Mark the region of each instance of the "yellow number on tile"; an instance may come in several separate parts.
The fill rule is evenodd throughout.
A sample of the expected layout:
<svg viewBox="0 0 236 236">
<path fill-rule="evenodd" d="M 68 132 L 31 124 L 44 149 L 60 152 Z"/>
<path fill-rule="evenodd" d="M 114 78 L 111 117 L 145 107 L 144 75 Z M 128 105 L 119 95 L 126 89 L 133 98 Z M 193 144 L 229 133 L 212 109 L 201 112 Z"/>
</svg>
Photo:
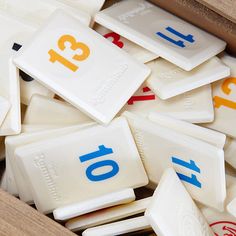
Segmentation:
<svg viewBox="0 0 236 236">
<path fill-rule="evenodd" d="M 66 48 L 66 43 L 69 43 L 70 45 L 70 49 L 74 50 L 73 51 L 79 50 L 82 52 L 79 54 L 75 54 L 73 57 L 73 59 L 77 61 L 81 61 L 85 60 L 89 57 L 90 53 L 90 51 L 89 47 L 85 44 L 81 42 L 77 42 L 75 38 L 73 36 L 69 35 L 64 35 L 60 37 L 58 41 L 58 46 L 61 51 L 64 51 Z M 50 56 L 50 58 L 49 60 L 53 63 L 55 63 L 57 61 L 62 64 L 69 69 L 74 72 L 76 72 L 77 71 L 79 67 L 75 64 L 64 57 L 62 56 L 54 50 L 52 49 L 51 48 L 48 52 Z"/>
</svg>

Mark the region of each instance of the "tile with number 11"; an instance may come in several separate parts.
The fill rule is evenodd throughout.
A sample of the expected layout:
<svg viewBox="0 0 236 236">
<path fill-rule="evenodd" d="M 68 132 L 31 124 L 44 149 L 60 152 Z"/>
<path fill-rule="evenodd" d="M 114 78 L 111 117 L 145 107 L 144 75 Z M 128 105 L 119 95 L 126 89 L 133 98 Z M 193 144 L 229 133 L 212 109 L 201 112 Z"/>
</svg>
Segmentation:
<svg viewBox="0 0 236 236">
<path fill-rule="evenodd" d="M 133 59 L 119 48 L 108 41 L 102 36 L 80 22 L 75 18 L 62 11 L 58 10 L 52 16 L 47 23 L 35 36 L 33 40 L 16 55 L 14 61 L 19 68 L 43 84 L 92 118 L 101 123 L 109 123 L 132 95 L 146 79 L 150 72 L 149 68 Z"/>
</svg>

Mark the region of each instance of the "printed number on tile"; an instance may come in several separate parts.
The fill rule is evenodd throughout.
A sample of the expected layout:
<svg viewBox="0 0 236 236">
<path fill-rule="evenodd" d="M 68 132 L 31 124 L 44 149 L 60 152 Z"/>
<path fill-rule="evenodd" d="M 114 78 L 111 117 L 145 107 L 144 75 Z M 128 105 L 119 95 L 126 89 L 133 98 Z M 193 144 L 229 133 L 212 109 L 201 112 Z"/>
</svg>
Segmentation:
<svg viewBox="0 0 236 236">
<path fill-rule="evenodd" d="M 236 110 L 236 102 L 230 100 L 217 96 L 214 97 L 215 108 L 220 108 L 220 106 L 225 106 L 229 108 L 234 109 Z M 230 87 L 231 85 L 235 85 L 236 87 L 236 78 L 227 78 L 223 83 L 221 87 L 221 91 L 222 90 L 224 94 L 229 95 L 230 95 L 232 91 Z"/>
<path fill-rule="evenodd" d="M 86 60 L 89 56 L 90 55 L 90 51 L 89 47 L 85 44 L 76 40 L 76 38 L 71 35 L 64 35 L 60 37 L 58 41 L 58 47 L 62 53 L 66 48 L 68 51 L 67 45 L 70 44 L 70 49 L 74 51 L 76 51 L 75 52 L 74 56 L 70 60 L 61 55 L 61 53 L 59 53 L 53 49 L 51 49 L 47 52 L 50 56 L 50 62 L 55 63 L 56 61 L 60 63 L 64 66 L 71 70 L 71 71 L 76 72 L 79 68 L 79 66 L 73 61 L 82 61 Z M 79 52 L 81 53 L 78 54 L 78 51 Z"/>
<path fill-rule="evenodd" d="M 103 181 L 107 179 L 111 178 L 118 174 L 119 170 L 119 165 L 113 160 L 109 160 L 100 160 L 88 166 L 86 170 L 86 175 L 89 180 L 95 182 L 99 181 Z M 86 163 L 97 158 L 111 154 L 113 154 L 113 150 L 112 148 L 108 148 L 103 145 L 99 145 L 101 146 L 98 146 L 98 151 L 96 151 L 83 155 L 79 157 L 81 163 Z M 103 167 L 107 167 L 110 169 L 104 173 L 101 174 L 100 170 L 98 175 L 97 173 L 96 175 L 96 170 L 102 169 Z"/>
</svg>

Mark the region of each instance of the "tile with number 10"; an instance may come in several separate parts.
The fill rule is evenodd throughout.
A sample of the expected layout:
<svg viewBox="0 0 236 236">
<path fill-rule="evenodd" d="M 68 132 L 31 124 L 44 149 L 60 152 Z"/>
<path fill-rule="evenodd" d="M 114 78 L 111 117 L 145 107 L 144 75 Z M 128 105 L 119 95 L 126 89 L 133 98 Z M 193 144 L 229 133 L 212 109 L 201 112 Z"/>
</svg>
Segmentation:
<svg viewBox="0 0 236 236">
<path fill-rule="evenodd" d="M 58 10 L 53 15 L 45 26 L 37 33 L 32 41 L 18 53 L 14 60 L 18 67 L 39 81 L 92 118 L 101 123 L 109 123 L 114 117 L 126 102 L 144 81 L 151 71 L 144 65 L 134 60 L 126 53 L 116 46 L 107 41 L 105 38 L 94 31 L 63 11 Z"/>
<path fill-rule="evenodd" d="M 64 136 L 41 141 L 20 147 L 15 150 L 16 160 L 29 183 L 37 209 L 42 212 L 47 213 L 52 211 L 56 208 L 71 204 L 77 203 L 125 188 L 135 188 L 143 186 L 149 182 L 127 122 L 124 118 L 117 118 L 108 126 L 104 127 L 100 125 L 96 125 Z"/>
</svg>

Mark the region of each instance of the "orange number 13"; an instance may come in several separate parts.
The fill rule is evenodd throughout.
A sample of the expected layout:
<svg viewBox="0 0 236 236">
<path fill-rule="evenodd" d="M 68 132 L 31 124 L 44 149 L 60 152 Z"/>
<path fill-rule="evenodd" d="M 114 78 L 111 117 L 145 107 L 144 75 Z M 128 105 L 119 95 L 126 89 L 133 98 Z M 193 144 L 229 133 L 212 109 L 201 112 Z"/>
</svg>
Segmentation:
<svg viewBox="0 0 236 236">
<path fill-rule="evenodd" d="M 73 57 L 74 60 L 78 61 L 82 61 L 88 58 L 90 54 L 90 50 L 88 46 L 85 44 L 81 42 L 77 42 L 75 38 L 73 36 L 69 35 L 64 35 L 60 37 L 58 41 L 58 46 L 61 51 L 64 51 L 66 48 L 65 42 L 70 44 L 70 50 L 71 48 L 74 52 L 75 51 L 79 49 L 81 52 L 81 54 L 75 54 Z M 51 49 L 48 52 L 50 56 L 50 62 L 54 63 L 57 61 L 72 71 L 75 72 L 77 71 L 79 67 L 75 64 L 58 53 L 55 50 Z"/>
<path fill-rule="evenodd" d="M 214 99 L 215 107 L 218 108 L 221 106 L 225 106 L 236 110 L 236 102 L 230 101 L 232 100 L 225 99 L 221 97 L 217 96 L 215 96 Z M 228 95 L 231 93 L 231 89 L 229 87 L 230 84 L 232 84 L 236 85 L 236 78 L 229 78 L 225 80 L 222 85 L 221 88 L 224 93 Z"/>
</svg>

